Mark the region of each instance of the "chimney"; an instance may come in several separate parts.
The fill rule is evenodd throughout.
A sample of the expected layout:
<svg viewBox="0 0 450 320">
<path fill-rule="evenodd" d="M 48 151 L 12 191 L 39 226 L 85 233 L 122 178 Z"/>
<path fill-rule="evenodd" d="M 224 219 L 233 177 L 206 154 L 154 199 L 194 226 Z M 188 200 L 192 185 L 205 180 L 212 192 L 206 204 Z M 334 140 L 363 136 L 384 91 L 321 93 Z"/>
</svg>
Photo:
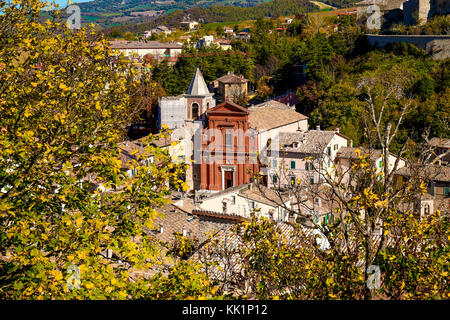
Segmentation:
<svg viewBox="0 0 450 320">
<path fill-rule="evenodd" d="M 183 227 L 182 232 L 183 237 L 186 237 L 187 233 L 187 231 L 185 227 Z"/>
<path fill-rule="evenodd" d="M 336 132 L 339 133 L 340 133 L 340 129 L 338 128 L 336 128 Z"/>
<path fill-rule="evenodd" d="M 351 138 L 350 143 L 350 147 L 353 148 L 353 141 Z"/>
<path fill-rule="evenodd" d="M 316 126 L 316 130 L 318 131 L 322 130 L 320 128 L 320 124 Z"/>
<path fill-rule="evenodd" d="M 164 231 L 163 225 L 161 223 L 160 226 L 159 232 L 162 234 Z"/>
</svg>

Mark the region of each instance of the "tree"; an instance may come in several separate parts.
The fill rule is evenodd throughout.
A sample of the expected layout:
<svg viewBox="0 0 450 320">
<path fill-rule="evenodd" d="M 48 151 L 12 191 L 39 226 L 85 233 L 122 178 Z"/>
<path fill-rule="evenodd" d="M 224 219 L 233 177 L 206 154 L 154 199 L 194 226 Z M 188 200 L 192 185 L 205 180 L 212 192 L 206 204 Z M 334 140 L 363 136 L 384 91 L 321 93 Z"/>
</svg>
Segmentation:
<svg viewBox="0 0 450 320">
<path fill-rule="evenodd" d="M 270 77 L 264 76 L 258 80 L 257 85 L 256 91 L 258 95 L 259 98 L 263 100 L 265 99 L 273 93 L 273 88 L 269 85 Z"/>
<path fill-rule="evenodd" d="M 216 27 L 216 31 L 215 29 L 217 35 L 220 36 L 224 35 L 224 27 L 220 25 Z"/>
<path fill-rule="evenodd" d="M 124 37 L 125 40 L 132 41 L 136 40 L 136 38 L 134 34 L 130 32 L 125 32 Z"/>
<path fill-rule="evenodd" d="M 305 158 L 309 165 L 308 173 L 320 178 L 311 181 L 306 175 L 290 180 L 291 175 L 282 162 L 277 171 L 276 195 L 266 199 L 275 202 L 290 214 L 289 223 L 271 221 L 265 218 L 258 218 L 257 209 L 251 220 L 237 226 L 232 243 L 238 243 L 236 252 L 231 260 L 235 265 L 230 269 L 238 271 L 228 275 L 227 280 L 253 298 L 322 299 L 446 299 L 450 296 L 447 266 L 450 255 L 448 216 L 438 210 L 425 214 L 421 211 L 420 204 L 430 177 L 430 165 L 427 160 L 431 154 L 431 149 L 409 149 L 410 143 L 405 144 L 393 154 L 393 144 L 412 102 L 403 95 L 405 84 L 397 71 L 379 78 L 361 79 L 365 86 L 360 87 L 365 97 L 363 113 L 365 120 L 364 147 L 357 148 L 348 163 L 335 161 L 331 170 L 327 145 L 317 141 L 315 151 Z M 396 179 L 396 173 L 404 160 L 411 173 L 407 180 Z M 390 104 L 400 104 L 400 110 L 385 121 L 385 113 Z M 255 176 L 257 188 L 265 195 L 261 174 Z M 203 257 L 203 261 L 212 263 L 224 260 L 214 255 L 209 258 Z M 290 205 L 285 205 L 284 194 L 290 194 Z M 244 285 L 238 281 L 243 276 L 249 281 Z M 289 180 L 290 184 L 284 185 L 280 182 Z M 216 254 L 221 250 L 208 249 Z M 439 174 L 439 168 L 435 168 L 434 174 Z M 223 252 L 229 258 L 230 253 Z"/>
<path fill-rule="evenodd" d="M 158 207 L 166 202 L 170 184 L 182 187 L 183 183 L 177 179 L 184 167 L 173 164 L 167 152 L 150 145 L 153 137 L 145 139 L 146 151 L 127 164 L 136 173 L 131 178 L 122 168 L 118 143 L 122 141 L 130 118 L 136 110 L 130 100 L 131 92 L 143 76 L 138 69 L 112 54 L 107 41 L 86 28 L 76 32 L 66 29 L 65 22 L 56 15 L 42 24 L 38 22 L 46 5 L 36 0 L 27 0 L 16 4 L 0 1 L 3 13 L 0 17 L 0 224 L 1 253 L 0 268 L 0 298 L 9 299 L 121 299 L 142 297 L 167 277 L 161 275 L 152 285 L 137 276 L 132 282 L 129 277 L 137 270 L 148 270 L 156 261 L 157 244 L 144 233 L 145 228 L 150 228 Z M 176 267 L 179 272 L 186 272 L 193 267 L 187 263 Z M 186 297 L 196 292 L 177 290 L 177 297 Z M 195 273 L 191 279 L 203 279 L 203 275 Z M 153 157 L 153 163 L 142 162 L 148 157 Z M 171 291 L 165 291 L 166 296 L 171 296 Z"/>
</svg>

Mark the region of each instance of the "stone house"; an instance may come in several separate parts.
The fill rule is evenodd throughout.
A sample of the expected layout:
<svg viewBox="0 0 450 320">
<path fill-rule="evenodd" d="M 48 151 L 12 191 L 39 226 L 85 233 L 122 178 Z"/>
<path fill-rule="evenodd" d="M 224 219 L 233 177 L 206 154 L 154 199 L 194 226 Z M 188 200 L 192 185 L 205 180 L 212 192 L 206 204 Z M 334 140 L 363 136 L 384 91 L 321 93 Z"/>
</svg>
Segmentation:
<svg viewBox="0 0 450 320">
<path fill-rule="evenodd" d="M 318 183 L 321 179 L 321 175 L 334 176 L 334 162 L 339 149 L 343 147 L 347 147 L 348 142 L 348 138 L 341 134 L 339 130 L 333 131 L 323 131 L 319 126 L 314 130 L 309 130 L 293 132 L 280 132 L 280 150 L 278 158 L 273 159 L 270 169 L 268 184 L 271 187 L 287 187 L 295 182 L 299 179 L 310 184 Z"/>
</svg>

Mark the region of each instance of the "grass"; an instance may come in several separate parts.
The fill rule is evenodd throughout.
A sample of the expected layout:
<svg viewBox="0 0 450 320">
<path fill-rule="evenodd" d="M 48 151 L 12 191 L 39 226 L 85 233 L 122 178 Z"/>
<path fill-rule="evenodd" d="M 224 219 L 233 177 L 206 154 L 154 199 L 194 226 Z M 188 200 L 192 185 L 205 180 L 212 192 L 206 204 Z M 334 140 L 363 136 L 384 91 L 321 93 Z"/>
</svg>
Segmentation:
<svg viewBox="0 0 450 320">
<path fill-rule="evenodd" d="M 333 10 L 338 9 L 330 5 L 326 4 L 322 2 L 316 1 L 309 1 L 313 4 L 317 6 L 322 10 L 323 9 L 328 9 Z"/>
</svg>

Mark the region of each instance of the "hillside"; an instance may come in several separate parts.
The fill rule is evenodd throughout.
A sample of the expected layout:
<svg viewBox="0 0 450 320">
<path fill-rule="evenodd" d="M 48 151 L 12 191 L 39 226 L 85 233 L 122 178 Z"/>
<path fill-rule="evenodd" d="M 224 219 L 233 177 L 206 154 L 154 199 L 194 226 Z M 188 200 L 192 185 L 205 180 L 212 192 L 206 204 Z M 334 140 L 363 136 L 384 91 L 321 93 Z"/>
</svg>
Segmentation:
<svg viewBox="0 0 450 320">
<path fill-rule="evenodd" d="M 254 20 L 265 17 L 276 17 L 316 11 L 320 9 L 308 0 L 274 0 L 276 1 L 267 2 L 254 7 L 213 6 L 208 8 L 202 7 L 197 7 L 185 10 L 180 10 L 164 15 L 158 17 L 148 23 L 136 24 L 130 24 L 120 27 L 121 31 L 128 31 L 138 33 L 142 32 L 157 25 L 161 24 L 169 26 L 176 26 L 187 17 L 205 24 L 216 22 L 225 22 L 249 20 Z"/>
<path fill-rule="evenodd" d="M 226 5 L 240 7 L 250 7 L 258 5 L 265 2 L 265 0 L 162 0 L 158 1 L 152 0 L 96 0 L 79 4 L 82 14 L 83 22 L 93 22 L 102 27 L 108 27 L 116 25 L 141 23 L 151 21 L 160 16 L 166 14 L 179 10 L 184 10 L 196 7 L 200 7 L 205 8 L 213 6 L 221 6 Z"/>
<path fill-rule="evenodd" d="M 285 14 L 295 14 L 301 12 L 333 7 L 338 8 L 352 6 L 356 1 L 333 0 L 316 2 L 307 0 L 297 1 L 279 1 L 261 0 L 140 0 L 95 0 L 79 4 L 82 14 L 82 23 L 94 23 L 103 28 L 107 28 L 124 25 L 129 26 L 144 24 L 151 24 L 154 20 L 168 24 L 175 24 L 181 20 L 190 18 L 202 21 L 207 23 L 211 22 L 234 21 L 250 18 L 254 19 L 265 16 L 275 16 Z"/>
</svg>

